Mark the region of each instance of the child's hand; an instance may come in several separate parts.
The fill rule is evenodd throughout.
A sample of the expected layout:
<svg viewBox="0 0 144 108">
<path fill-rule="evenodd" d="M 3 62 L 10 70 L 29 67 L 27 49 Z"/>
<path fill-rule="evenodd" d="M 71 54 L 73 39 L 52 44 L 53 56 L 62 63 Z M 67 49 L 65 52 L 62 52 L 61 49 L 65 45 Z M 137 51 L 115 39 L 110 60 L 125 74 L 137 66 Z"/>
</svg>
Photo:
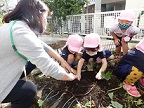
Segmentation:
<svg viewBox="0 0 144 108">
<path fill-rule="evenodd" d="M 81 76 L 81 74 L 78 74 L 77 73 L 76 77 L 80 82 Z"/>
<path fill-rule="evenodd" d="M 95 78 L 99 80 L 103 79 L 102 76 L 101 72 L 98 72 L 95 77 Z"/>
<path fill-rule="evenodd" d="M 119 39 L 115 39 L 114 43 L 116 43 L 114 44 L 118 46 L 120 44 L 120 40 Z"/>
</svg>

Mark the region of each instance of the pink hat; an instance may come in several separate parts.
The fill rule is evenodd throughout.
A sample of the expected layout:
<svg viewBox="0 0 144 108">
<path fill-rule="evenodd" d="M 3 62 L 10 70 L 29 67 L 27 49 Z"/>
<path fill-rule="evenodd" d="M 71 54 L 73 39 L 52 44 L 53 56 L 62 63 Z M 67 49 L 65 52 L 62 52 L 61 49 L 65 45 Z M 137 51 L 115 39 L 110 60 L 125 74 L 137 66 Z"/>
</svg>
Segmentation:
<svg viewBox="0 0 144 108">
<path fill-rule="evenodd" d="M 135 13 L 133 11 L 124 10 L 122 11 L 121 12 L 119 17 L 117 18 L 121 20 L 125 20 L 132 21 L 133 22 L 135 18 Z"/>
<path fill-rule="evenodd" d="M 68 39 L 67 40 L 67 44 L 69 49 L 76 52 L 80 52 L 82 48 L 83 41 L 82 37 L 77 34 L 73 34 L 75 35 L 69 35 Z"/>
<path fill-rule="evenodd" d="M 144 52 L 144 39 L 143 39 L 136 45 L 136 49 L 142 52 L 143 54 Z"/>
<path fill-rule="evenodd" d="M 99 44 L 100 46 L 100 36 L 99 35 L 95 33 L 91 33 L 91 34 L 86 35 L 84 41 L 84 47 L 91 48 L 96 48 Z"/>
</svg>

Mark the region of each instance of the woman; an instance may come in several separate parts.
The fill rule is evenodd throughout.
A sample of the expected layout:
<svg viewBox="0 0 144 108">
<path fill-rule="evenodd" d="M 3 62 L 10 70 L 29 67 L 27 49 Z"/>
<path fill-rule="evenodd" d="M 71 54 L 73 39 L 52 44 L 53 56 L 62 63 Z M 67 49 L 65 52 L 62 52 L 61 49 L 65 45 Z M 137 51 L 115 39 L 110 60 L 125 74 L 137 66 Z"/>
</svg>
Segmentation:
<svg viewBox="0 0 144 108">
<path fill-rule="evenodd" d="M 32 82 L 23 80 L 20 79 L 21 76 L 25 66 L 27 62 L 26 60 L 28 60 L 43 72 L 43 74 L 48 75 L 58 80 L 74 80 L 76 76 L 71 73 L 67 73 L 65 70 L 71 71 L 70 67 L 63 58 L 59 55 L 51 48 L 37 38 L 37 33 L 42 33 L 46 30 L 47 15 L 49 11 L 48 8 L 42 1 L 38 0 L 20 0 L 15 9 L 6 15 L 4 16 L 3 20 L 4 24 L 0 27 L 0 31 L 3 35 L 0 35 L 0 41 L 1 45 L 0 50 L 0 62 L 1 60 L 0 67 L 0 103 L 7 102 L 11 102 L 12 108 L 30 108 L 31 104 L 32 103 L 37 91 L 35 86 Z M 53 60 L 55 59 L 61 63 L 61 64 L 64 68 L 61 67 L 58 63 Z"/>
</svg>

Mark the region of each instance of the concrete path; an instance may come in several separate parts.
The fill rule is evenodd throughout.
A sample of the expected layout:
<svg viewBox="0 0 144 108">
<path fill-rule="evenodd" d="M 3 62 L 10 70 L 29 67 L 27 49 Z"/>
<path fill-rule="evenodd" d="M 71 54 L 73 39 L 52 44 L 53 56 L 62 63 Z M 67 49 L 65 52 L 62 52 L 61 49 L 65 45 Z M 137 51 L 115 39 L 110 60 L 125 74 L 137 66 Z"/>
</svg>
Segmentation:
<svg viewBox="0 0 144 108">
<path fill-rule="evenodd" d="M 52 44 L 57 42 L 58 41 L 62 40 L 66 41 L 68 37 L 68 36 L 52 35 L 54 36 L 47 35 L 49 36 L 46 35 L 42 35 L 44 36 L 39 36 L 39 40 L 40 39 L 46 43 L 48 44 Z M 115 46 L 113 42 L 113 40 L 101 39 L 101 44 L 105 47 L 103 48 L 108 49 L 112 51 L 113 50 L 115 50 Z M 135 42 L 131 43 L 129 43 L 129 47 L 130 49 L 134 47 L 135 47 L 135 46 L 138 42 L 133 43 Z M 84 38 L 84 36 L 81 37 Z"/>
<path fill-rule="evenodd" d="M 45 35 L 37 37 L 46 43 L 49 44 L 54 43 L 61 40 L 65 40 L 66 41 L 68 37 L 64 36 L 56 35 L 52 36 L 48 35 Z"/>
</svg>

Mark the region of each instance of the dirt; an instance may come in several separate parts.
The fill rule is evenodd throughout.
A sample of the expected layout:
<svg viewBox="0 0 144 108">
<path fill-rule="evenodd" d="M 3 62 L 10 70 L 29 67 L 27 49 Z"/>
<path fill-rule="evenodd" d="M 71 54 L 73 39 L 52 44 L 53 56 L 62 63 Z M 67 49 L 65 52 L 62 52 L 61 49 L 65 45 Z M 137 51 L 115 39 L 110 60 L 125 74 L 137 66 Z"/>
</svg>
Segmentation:
<svg viewBox="0 0 144 108">
<path fill-rule="evenodd" d="M 144 98 L 143 94 L 144 94 L 143 90 L 137 83 L 138 88 L 142 95 L 140 98 L 135 98 L 126 93 L 126 91 L 121 87 L 120 86 L 121 82 L 118 79 L 114 74 L 115 66 L 108 65 L 107 71 L 105 72 L 110 72 L 112 75 L 110 80 L 102 79 L 104 80 L 96 80 L 95 77 L 96 73 L 99 68 L 99 66 L 96 67 L 94 71 L 88 71 L 82 72 L 82 78 L 80 81 L 76 80 L 72 81 L 59 81 L 47 76 L 42 75 L 42 73 L 37 69 L 35 69 L 29 77 L 30 81 L 31 80 L 37 85 L 39 100 L 40 100 L 44 103 L 41 105 L 41 108 L 108 108 L 108 106 L 111 106 L 111 108 L 144 108 Z M 54 49 L 59 50 L 65 43 L 65 41 L 60 41 L 56 43 L 52 45 L 51 45 Z M 31 108 L 40 108 L 37 103 L 37 99 L 33 104 Z"/>
</svg>

